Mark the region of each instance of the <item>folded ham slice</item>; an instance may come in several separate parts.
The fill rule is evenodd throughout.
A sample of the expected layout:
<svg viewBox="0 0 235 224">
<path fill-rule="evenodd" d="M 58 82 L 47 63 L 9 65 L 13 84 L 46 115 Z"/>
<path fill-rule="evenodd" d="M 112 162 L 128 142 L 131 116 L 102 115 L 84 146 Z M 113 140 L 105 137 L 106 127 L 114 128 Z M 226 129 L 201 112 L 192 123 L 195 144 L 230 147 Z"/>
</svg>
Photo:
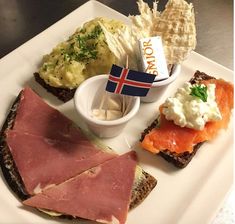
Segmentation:
<svg viewBox="0 0 235 224">
<path fill-rule="evenodd" d="M 20 101 L 14 123 L 13 130 L 16 130 L 20 132 L 26 132 L 32 134 L 50 138 L 64 140 L 64 141 L 79 142 L 85 138 L 78 127 L 69 119 L 57 110 L 50 106 L 39 97 L 33 90 L 28 87 L 26 87 L 21 93 L 20 97 Z"/>
<path fill-rule="evenodd" d="M 60 183 L 83 172 L 84 171 L 100 164 L 107 160 L 111 159 L 118 156 L 114 154 L 105 152 L 95 146 L 86 140 L 84 140 L 77 144 L 56 139 L 50 139 L 45 137 L 28 134 L 15 131 L 7 131 L 7 143 L 24 184 L 27 191 L 30 195 L 37 193 L 42 189 L 49 186 Z"/>
<path fill-rule="evenodd" d="M 137 162 L 135 152 L 132 151 L 108 161 L 77 176 L 57 186 L 52 187 L 24 201 L 23 204 L 42 209 L 46 209 L 52 211 L 96 221 L 103 223 L 124 224 L 126 220 L 128 210 L 131 196 L 131 192 L 134 181 L 135 170 Z"/>
<path fill-rule="evenodd" d="M 16 115 L 12 129 L 7 131 L 6 136 L 6 143 L 13 157 L 17 169 L 23 181 L 25 189 L 28 194 L 32 195 L 38 193 L 43 189 L 62 182 L 79 174 L 86 170 L 98 165 L 108 160 L 118 156 L 110 151 L 105 151 L 99 148 L 88 139 L 73 122 L 58 111 L 47 104 L 35 93 L 29 88 L 25 88 L 21 93 Z"/>
</svg>

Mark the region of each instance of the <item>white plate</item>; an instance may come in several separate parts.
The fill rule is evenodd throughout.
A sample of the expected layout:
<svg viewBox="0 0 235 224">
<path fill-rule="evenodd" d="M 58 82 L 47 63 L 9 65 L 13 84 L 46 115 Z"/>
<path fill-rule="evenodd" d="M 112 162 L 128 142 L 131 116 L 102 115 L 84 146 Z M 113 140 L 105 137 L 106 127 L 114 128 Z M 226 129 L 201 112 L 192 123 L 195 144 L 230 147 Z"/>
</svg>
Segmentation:
<svg viewBox="0 0 235 224">
<path fill-rule="evenodd" d="M 232 162 L 233 130 L 231 121 L 228 130 L 222 131 L 216 139 L 209 143 L 204 144 L 188 166 L 184 169 L 178 170 L 161 158 L 142 150 L 136 146 L 141 133 L 150 123 L 155 117 L 158 106 L 165 98 L 173 93 L 179 85 L 190 78 L 197 69 L 212 75 L 223 78 L 229 81 L 233 81 L 233 72 L 203 57 L 196 53 L 192 53 L 188 60 L 183 63 L 182 72 L 177 81 L 171 84 L 159 102 L 148 104 L 142 104 L 139 112 L 135 118 L 127 125 L 123 133 L 119 136 L 113 139 L 105 140 L 105 143 L 112 147 L 119 153 L 123 153 L 129 150 L 127 142 L 134 147 L 138 154 L 140 162 L 144 169 L 158 179 L 158 184 L 156 187 L 142 204 L 128 214 L 127 224 L 177 224 L 190 224 L 209 223 L 216 212 L 232 184 Z M 104 16 L 121 20 L 128 22 L 127 17 L 95 1 L 90 1 L 85 4 L 46 30 L 6 56 L 0 62 L 0 89 L 1 93 L 0 122 L 2 124 L 15 97 L 24 86 L 28 85 L 43 97 L 46 101 L 76 122 L 80 126 L 84 128 L 84 124 L 79 118 L 75 111 L 72 101 L 63 104 L 50 94 L 34 81 L 32 74 L 36 71 L 43 55 L 48 52 L 59 42 L 66 38 L 75 31 L 76 28 L 86 21 L 98 16 Z M 10 223 L 18 224 L 37 223 L 75 223 L 71 221 L 54 220 L 33 210 L 22 206 L 9 189 L 2 178 L 0 178 L 0 222 L 5 224 Z"/>
</svg>

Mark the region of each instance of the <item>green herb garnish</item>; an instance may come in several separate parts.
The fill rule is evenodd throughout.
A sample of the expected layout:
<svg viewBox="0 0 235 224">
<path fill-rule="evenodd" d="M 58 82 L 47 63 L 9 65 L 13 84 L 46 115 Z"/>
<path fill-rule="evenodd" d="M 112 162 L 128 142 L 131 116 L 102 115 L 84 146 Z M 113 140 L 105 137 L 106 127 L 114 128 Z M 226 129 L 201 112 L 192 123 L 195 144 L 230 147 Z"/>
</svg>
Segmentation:
<svg viewBox="0 0 235 224">
<path fill-rule="evenodd" d="M 66 53 L 64 53 L 64 61 L 69 61 L 71 57 L 70 58 L 70 54 Z"/>
<path fill-rule="evenodd" d="M 55 67 L 53 66 L 55 65 L 48 63 L 44 63 L 42 68 L 44 72 L 45 72 L 50 69 Z"/>
<path fill-rule="evenodd" d="M 62 49 L 61 50 L 61 55 L 63 55 L 63 58 L 65 62 L 70 62 L 71 60 L 80 61 L 85 62 L 83 61 L 88 61 L 91 59 L 97 59 L 97 55 L 98 53 L 97 48 L 97 44 L 98 44 L 97 40 L 102 32 L 102 28 L 98 25 L 93 28 L 93 29 L 89 34 L 85 35 L 83 34 L 87 31 L 85 29 L 81 29 L 79 34 L 75 35 L 74 37 L 70 39 L 71 42 L 69 46 L 66 50 Z M 77 51 L 78 50 L 74 51 L 76 46 L 78 46 L 79 50 Z"/>
<path fill-rule="evenodd" d="M 83 33 L 83 35 L 86 31 L 85 27 L 84 29 L 83 27 L 80 31 L 80 33 Z"/>
<path fill-rule="evenodd" d="M 47 70 L 47 66 L 48 65 L 44 64 L 42 69 L 43 69 L 44 72 L 48 71 Z"/>
<path fill-rule="evenodd" d="M 190 95 L 200 98 L 203 102 L 207 102 L 207 96 L 208 98 L 207 90 L 207 86 L 197 85 L 194 86 L 190 88 L 191 90 L 191 91 Z"/>
</svg>

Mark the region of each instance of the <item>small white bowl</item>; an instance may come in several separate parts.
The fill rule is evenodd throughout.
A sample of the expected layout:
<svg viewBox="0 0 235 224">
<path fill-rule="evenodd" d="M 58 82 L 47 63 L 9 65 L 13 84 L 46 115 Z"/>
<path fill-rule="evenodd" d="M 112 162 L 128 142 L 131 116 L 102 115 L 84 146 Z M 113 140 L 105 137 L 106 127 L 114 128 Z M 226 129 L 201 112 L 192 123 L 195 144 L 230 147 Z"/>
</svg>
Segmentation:
<svg viewBox="0 0 235 224">
<path fill-rule="evenodd" d="M 172 75 L 167 79 L 160 81 L 153 82 L 152 86 L 147 95 L 148 96 L 142 97 L 141 98 L 141 102 L 148 102 L 148 103 L 156 101 L 160 98 L 167 88 L 167 86 L 171 83 L 177 78 L 180 73 L 181 69 L 181 65 L 178 64 L 173 66 Z"/>
<path fill-rule="evenodd" d="M 108 121 L 98 120 L 92 116 L 92 109 L 96 109 L 99 104 L 104 93 L 108 78 L 108 75 L 97 75 L 86 80 L 78 87 L 75 93 L 74 97 L 74 101 L 75 107 L 79 114 L 84 120 L 91 131 L 96 135 L 103 138 L 107 138 L 114 137 L 121 133 L 121 132 L 130 119 L 134 117 L 138 111 L 140 106 L 140 97 L 128 97 L 128 99 L 132 100 L 128 112 L 121 118 L 114 120 Z"/>
</svg>

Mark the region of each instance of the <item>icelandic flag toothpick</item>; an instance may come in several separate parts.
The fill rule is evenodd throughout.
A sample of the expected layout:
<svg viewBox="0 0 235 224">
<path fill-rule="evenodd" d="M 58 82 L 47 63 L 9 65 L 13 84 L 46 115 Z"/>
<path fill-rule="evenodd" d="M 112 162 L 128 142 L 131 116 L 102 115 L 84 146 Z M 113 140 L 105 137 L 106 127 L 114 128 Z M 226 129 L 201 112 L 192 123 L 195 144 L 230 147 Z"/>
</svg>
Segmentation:
<svg viewBox="0 0 235 224">
<path fill-rule="evenodd" d="M 136 71 L 135 71 L 117 66 L 118 65 L 113 65 L 110 73 L 106 88 L 106 91 L 118 94 L 128 95 L 131 96 L 142 96 L 140 97 L 146 96 L 149 90 L 150 89 L 155 78 L 155 75 L 147 73 Z"/>
</svg>

